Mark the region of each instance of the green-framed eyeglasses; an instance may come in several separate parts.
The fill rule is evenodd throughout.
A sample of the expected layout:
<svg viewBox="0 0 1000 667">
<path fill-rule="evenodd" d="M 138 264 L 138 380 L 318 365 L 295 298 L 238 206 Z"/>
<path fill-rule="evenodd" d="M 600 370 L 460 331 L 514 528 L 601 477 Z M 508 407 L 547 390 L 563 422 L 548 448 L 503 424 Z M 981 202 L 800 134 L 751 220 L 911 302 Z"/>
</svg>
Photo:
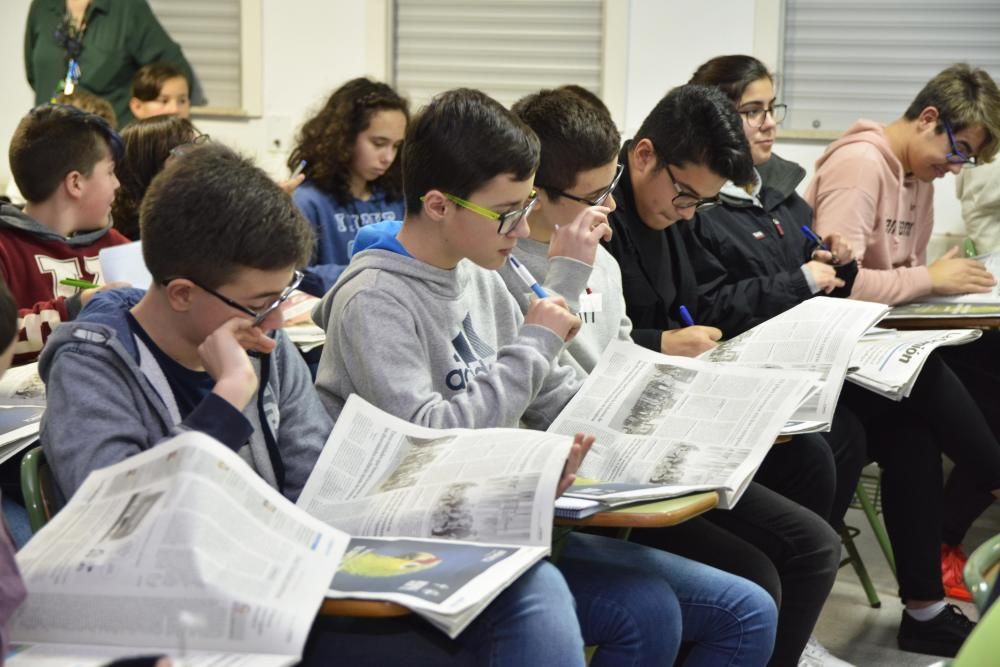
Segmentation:
<svg viewBox="0 0 1000 667">
<path fill-rule="evenodd" d="M 482 216 L 498 222 L 498 235 L 506 235 L 512 232 L 530 213 L 537 203 L 537 191 L 533 189 L 529 194 L 527 203 L 522 209 L 500 213 L 448 193 L 443 193 L 448 200 L 461 207 L 474 212 Z M 421 197 L 421 202 L 425 198 Z"/>
</svg>

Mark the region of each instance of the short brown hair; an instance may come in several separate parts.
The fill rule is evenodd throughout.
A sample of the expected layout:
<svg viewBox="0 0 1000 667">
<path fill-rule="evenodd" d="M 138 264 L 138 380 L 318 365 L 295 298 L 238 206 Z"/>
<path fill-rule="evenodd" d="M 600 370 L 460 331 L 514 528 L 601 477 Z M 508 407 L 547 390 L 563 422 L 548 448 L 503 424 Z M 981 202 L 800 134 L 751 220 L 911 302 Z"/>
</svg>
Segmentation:
<svg viewBox="0 0 1000 667">
<path fill-rule="evenodd" d="M 162 284 L 173 278 L 185 277 L 213 289 L 229 282 L 240 268 L 276 270 L 292 266 L 299 268 L 308 264 L 315 242 L 311 228 L 287 195 L 265 172 L 221 144 L 204 144 L 171 161 L 153 180 L 142 203 L 140 217 L 143 256 L 155 283 Z"/>
<path fill-rule="evenodd" d="M 89 177 L 95 165 L 109 155 L 117 163 L 122 159 L 122 139 L 102 117 L 67 105 L 43 105 L 31 110 L 18 124 L 10 144 L 9 158 L 13 179 L 26 200 L 32 203 L 43 202 L 53 194 L 65 176 L 75 170 Z"/>
<path fill-rule="evenodd" d="M 183 78 L 187 81 L 184 72 L 174 65 L 166 62 L 159 62 L 142 66 L 133 76 L 132 85 L 132 96 L 144 102 L 151 101 L 157 99 L 165 82 L 174 78 Z M 190 81 L 187 82 L 190 90 Z"/>
<path fill-rule="evenodd" d="M 113 108 L 109 102 L 105 99 L 81 89 L 78 89 L 71 94 L 62 93 L 55 97 L 54 103 L 72 106 L 84 111 L 98 115 L 105 120 L 112 129 L 117 129 L 117 117 Z"/>
<path fill-rule="evenodd" d="M 984 127 L 986 135 L 985 142 L 976 156 L 978 161 L 984 163 L 990 162 L 996 155 L 1000 141 L 1000 92 L 997 85 L 985 70 L 972 68 L 968 64 L 960 63 L 947 68 L 931 79 L 917 95 L 904 114 L 906 120 L 915 121 L 926 107 L 933 107 L 937 109 L 940 119 L 949 123 L 952 131 L 958 132 L 966 128 Z M 939 122 L 937 132 L 944 132 L 943 125 Z"/>
</svg>

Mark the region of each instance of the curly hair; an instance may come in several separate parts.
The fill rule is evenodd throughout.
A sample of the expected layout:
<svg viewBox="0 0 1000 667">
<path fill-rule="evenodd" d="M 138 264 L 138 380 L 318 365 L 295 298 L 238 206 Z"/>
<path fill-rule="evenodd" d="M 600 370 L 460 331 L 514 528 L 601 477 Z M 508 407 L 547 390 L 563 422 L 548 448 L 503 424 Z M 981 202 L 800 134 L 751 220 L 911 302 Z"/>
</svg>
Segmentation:
<svg viewBox="0 0 1000 667">
<path fill-rule="evenodd" d="M 116 164 L 116 175 L 120 183 L 111 211 L 114 228 L 133 241 L 139 239 L 139 210 L 144 195 L 152 180 L 163 168 L 171 150 L 179 145 L 192 141 L 199 133 L 189 120 L 171 115 L 163 115 L 140 120 L 129 125 L 121 134 L 125 149 L 125 158 Z"/>
<path fill-rule="evenodd" d="M 387 84 L 372 81 L 366 78 L 357 78 L 349 81 L 333 92 L 323 107 L 302 126 L 296 138 L 296 142 L 288 160 L 288 168 L 293 171 L 303 159 L 308 163 L 307 172 L 310 181 L 320 189 L 334 196 L 340 204 L 345 205 L 353 199 L 349 186 L 354 146 L 358 135 L 367 129 L 374 114 L 386 110 L 399 110 L 409 120 L 409 103 Z M 388 199 L 402 198 L 400 159 L 401 150 L 390 168 L 370 185 L 384 191 Z"/>
</svg>

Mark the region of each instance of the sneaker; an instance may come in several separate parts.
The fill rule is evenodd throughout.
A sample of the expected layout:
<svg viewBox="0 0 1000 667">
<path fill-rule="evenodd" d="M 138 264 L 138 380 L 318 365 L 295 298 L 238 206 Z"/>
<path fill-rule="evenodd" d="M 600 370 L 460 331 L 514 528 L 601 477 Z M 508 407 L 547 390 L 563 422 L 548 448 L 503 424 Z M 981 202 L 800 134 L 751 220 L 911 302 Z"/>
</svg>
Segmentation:
<svg viewBox="0 0 1000 667">
<path fill-rule="evenodd" d="M 852 664 L 838 658 L 830 653 L 815 637 L 811 635 L 798 662 L 798 667 L 854 667 Z"/>
<path fill-rule="evenodd" d="M 966 617 L 960 608 L 953 604 L 948 604 L 938 615 L 927 621 L 918 621 L 904 610 L 897 637 L 898 645 L 901 650 L 947 657 L 954 657 L 964 641 L 974 628 L 976 624 Z"/>
<path fill-rule="evenodd" d="M 941 561 L 942 579 L 945 595 L 962 601 L 971 602 L 973 597 L 964 582 L 964 568 L 968 558 L 962 550 L 961 545 L 953 545 L 941 544 Z"/>
</svg>

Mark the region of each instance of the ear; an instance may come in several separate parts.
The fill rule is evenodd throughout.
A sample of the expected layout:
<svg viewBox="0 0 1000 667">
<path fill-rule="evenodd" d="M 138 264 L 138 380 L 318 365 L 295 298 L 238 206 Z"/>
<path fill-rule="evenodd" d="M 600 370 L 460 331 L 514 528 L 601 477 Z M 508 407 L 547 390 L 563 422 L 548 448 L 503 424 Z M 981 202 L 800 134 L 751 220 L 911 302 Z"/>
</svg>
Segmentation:
<svg viewBox="0 0 1000 667">
<path fill-rule="evenodd" d="M 639 175 L 645 175 L 657 167 L 657 157 L 655 147 L 650 139 L 644 138 L 635 143 L 632 149 L 632 154 L 634 162 L 633 166 Z"/>
<path fill-rule="evenodd" d="M 939 110 L 933 106 L 928 106 L 923 109 L 917 118 L 918 129 L 923 130 L 929 127 L 936 129 L 940 118 Z"/>
<path fill-rule="evenodd" d="M 451 202 L 447 198 L 441 191 L 435 190 L 430 190 L 423 196 L 423 214 L 433 221 L 441 221 L 444 217 Z"/>
<path fill-rule="evenodd" d="M 131 97 L 128 104 L 130 110 L 132 115 L 138 119 L 142 118 L 141 114 L 143 106 L 142 101 L 135 97 Z"/>
<path fill-rule="evenodd" d="M 177 312 L 189 312 L 193 307 L 193 302 L 195 286 L 189 279 L 179 278 L 170 281 L 168 285 L 160 287 L 164 290 L 168 302 L 172 309 Z"/>
<path fill-rule="evenodd" d="M 68 196 L 73 200 L 77 200 L 81 198 L 85 189 L 84 178 L 85 178 L 81 172 L 75 170 L 67 173 L 63 180 L 63 187 Z"/>
</svg>

